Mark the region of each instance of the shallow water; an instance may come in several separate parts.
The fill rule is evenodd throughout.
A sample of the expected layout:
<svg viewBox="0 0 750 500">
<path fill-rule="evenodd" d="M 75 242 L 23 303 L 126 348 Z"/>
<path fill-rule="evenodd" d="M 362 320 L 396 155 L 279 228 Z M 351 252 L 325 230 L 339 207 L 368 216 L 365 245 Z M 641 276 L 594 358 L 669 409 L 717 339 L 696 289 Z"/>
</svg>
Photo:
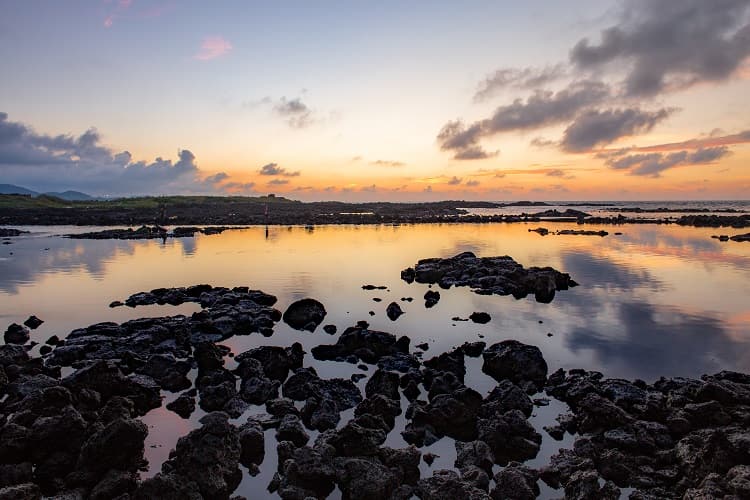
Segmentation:
<svg viewBox="0 0 750 500">
<path fill-rule="evenodd" d="M 12 239 L 12 244 L 0 246 L 0 326 L 22 321 L 33 313 L 46 322 L 31 337 L 41 343 L 54 333 L 63 338 L 71 329 L 103 321 L 120 322 L 137 317 L 188 314 L 200 308 L 195 304 L 109 309 L 108 304 L 138 291 L 203 283 L 229 287 L 243 285 L 277 295 L 276 307 L 282 311 L 293 301 L 310 295 L 324 303 L 328 311 L 325 323 L 335 323 L 341 330 L 364 318 L 374 328 L 412 337 L 412 345 L 429 342 L 425 359 L 468 341 L 483 339 L 489 344 L 512 338 L 540 347 L 552 371 L 561 367 L 595 369 L 609 377 L 640 378 L 651 382 L 660 376 L 694 376 L 726 369 L 750 372 L 750 244 L 712 240 L 711 234 L 735 234 L 742 231 L 647 225 L 600 227 L 586 225 L 586 229 L 611 231 L 607 237 L 547 235 L 528 232 L 540 224 L 362 226 L 284 227 L 258 227 L 193 238 L 142 241 L 74 240 L 62 238 L 58 235 L 91 228 L 30 227 L 32 234 Z M 426 310 L 422 298 L 428 286 L 400 281 L 399 271 L 426 257 L 446 257 L 468 250 L 480 256 L 509 255 L 525 266 L 550 266 L 570 274 L 581 286 L 559 293 L 551 304 L 539 304 L 532 299 L 475 295 L 467 288 L 440 289 L 441 301 L 434 307 Z M 156 473 L 179 436 L 186 434 L 203 414 L 199 409 L 187 422 L 161 407 L 143 418 L 152 430 L 147 441 L 148 475 Z M 231 338 L 223 343 L 237 353 L 262 344 L 287 345 L 299 340 L 308 352 L 314 345 L 336 341 L 320 329 L 314 333 L 293 331 L 281 322 L 270 339 L 257 335 Z M 267 455 L 258 478 L 246 474 L 238 493 L 261 499 L 276 466 L 273 431 L 266 432 Z M 360 370 L 346 363 L 317 362 L 307 355 L 305 364 L 315 366 L 321 377 L 347 376 Z M 485 395 L 495 384 L 478 369 L 482 362 L 467 358 L 467 384 Z M 440 455 L 431 469 L 451 467 L 455 456 L 452 439 L 443 439 L 427 449 Z M 532 464 L 540 465 L 561 446 L 570 444 L 570 435 L 560 444 L 541 431 L 544 441 L 541 454 Z M 540 426 L 551 422 L 564 406 L 554 401 L 550 407 L 538 408 L 533 421 Z M 394 323 L 384 315 L 388 302 L 414 296 L 414 302 L 399 302 L 406 313 Z M 454 316 L 467 317 L 472 311 L 487 311 L 493 318 L 487 325 L 451 321 Z M 405 446 L 399 433 L 406 421 L 400 418 L 386 445 Z M 388 290 L 363 291 L 362 284 L 388 285 Z M 555 223 L 549 229 L 581 228 L 573 224 Z M 422 463 L 423 477 L 432 470 Z"/>
</svg>

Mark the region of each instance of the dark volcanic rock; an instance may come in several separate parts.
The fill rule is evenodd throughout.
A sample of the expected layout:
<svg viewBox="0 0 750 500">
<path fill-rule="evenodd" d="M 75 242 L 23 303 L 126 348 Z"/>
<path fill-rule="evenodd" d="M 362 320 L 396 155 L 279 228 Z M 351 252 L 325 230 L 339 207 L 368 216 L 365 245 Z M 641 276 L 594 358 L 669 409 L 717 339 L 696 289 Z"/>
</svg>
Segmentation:
<svg viewBox="0 0 750 500">
<path fill-rule="evenodd" d="M 409 339 L 405 337 L 398 338 L 390 333 L 374 331 L 359 327 L 350 327 L 343 332 L 334 345 L 320 345 L 312 348 L 311 351 L 315 359 L 322 360 L 342 360 L 350 355 L 354 355 L 366 363 L 376 363 L 381 357 L 409 353 Z"/>
<path fill-rule="evenodd" d="M 404 313 L 399 304 L 395 302 L 391 302 L 386 309 L 386 313 L 389 319 L 395 321 Z"/>
<path fill-rule="evenodd" d="M 240 432 L 229 422 L 226 413 L 214 412 L 206 415 L 200 421 L 203 425 L 178 440 L 176 447 L 170 454 L 170 458 L 162 467 L 162 474 L 174 473 L 196 483 L 201 495 L 207 498 L 227 499 L 240 483 L 242 474 L 238 466 L 241 455 Z"/>
<path fill-rule="evenodd" d="M 326 311 L 323 305 L 315 299 L 307 298 L 292 303 L 283 314 L 283 321 L 293 328 L 299 330 L 303 330 L 314 331 L 317 327 L 322 322 L 326 315 Z"/>
<path fill-rule="evenodd" d="M 537 471 L 528 467 L 513 463 L 497 473 L 494 477 L 496 486 L 492 491 L 490 496 L 494 500 L 512 499 L 515 500 L 534 500 L 541 493 L 537 484 L 539 476 Z"/>
<path fill-rule="evenodd" d="M 463 481 L 455 471 L 449 470 L 436 470 L 431 477 L 421 479 L 418 483 L 415 493 L 420 500 L 434 500 L 455 499 L 478 500 L 488 500 L 490 498 L 486 492 L 477 488 L 471 484 Z"/>
<path fill-rule="evenodd" d="M 194 398 L 187 393 L 183 393 L 174 400 L 166 405 L 167 409 L 172 411 L 181 417 L 187 419 L 194 412 L 196 404 Z"/>
<path fill-rule="evenodd" d="M 536 346 L 526 345 L 514 340 L 507 340 L 488 347 L 483 354 L 484 362 L 481 370 L 499 381 L 507 379 L 517 383 L 531 382 L 538 390 L 545 385 L 548 367 L 540 351 Z"/>
<path fill-rule="evenodd" d="M 118 418 L 110 423 L 100 431 L 92 435 L 82 446 L 77 467 L 102 473 L 112 469 L 127 471 L 134 471 L 140 466 L 143 459 L 144 447 L 144 442 L 148 432 L 146 425 L 139 421 L 127 418 Z"/>
<path fill-rule="evenodd" d="M 246 358 L 252 358 L 258 360 L 261 364 L 266 377 L 282 382 L 286 379 L 290 370 L 294 370 L 302 367 L 304 352 L 300 343 L 294 343 L 291 347 L 285 348 L 274 346 L 263 346 L 251 349 L 236 356 L 235 360 L 241 364 Z"/>
<path fill-rule="evenodd" d="M 481 324 L 485 324 L 487 323 L 491 320 L 491 316 L 488 313 L 484 312 L 474 312 L 468 317 L 475 323 Z"/>
<path fill-rule="evenodd" d="M 436 283 L 445 288 L 452 286 L 470 286 L 476 293 L 483 294 L 512 295 L 518 299 L 533 293 L 537 301 L 547 303 L 553 299 L 556 291 L 567 289 L 575 284 L 568 274 L 562 273 L 549 267 L 542 268 L 534 267 L 526 269 L 508 256 L 479 258 L 470 252 L 465 252 L 446 259 L 433 258 L 420 260 L 413 269 L 402 271 L 402 279 L 413 279 L 420 283 Z"/>
<path fill-rule="evenodd" d="M 14 323 L 9 325 L 4 334 L 4 340 L 6 344 L 24 344 L 29 341 L 30 337 L 29 329 L 21 325 Z"/>
<path fill-rule="evenodd" d="M 425 308 L 431 308 L 439 302 L 440 298 L 440 293 L 437 291 L 429 290 L 424 294 L 425 304 Z"/>
<path fill-rule="evenodd" d="M 28 318 L 28 319 L 24 321 L 24 325 L 28 327 L 33 330 L 37 328 L 41 325 L 45 322 L 34 315 L 33 315 Z"/>
</svg>

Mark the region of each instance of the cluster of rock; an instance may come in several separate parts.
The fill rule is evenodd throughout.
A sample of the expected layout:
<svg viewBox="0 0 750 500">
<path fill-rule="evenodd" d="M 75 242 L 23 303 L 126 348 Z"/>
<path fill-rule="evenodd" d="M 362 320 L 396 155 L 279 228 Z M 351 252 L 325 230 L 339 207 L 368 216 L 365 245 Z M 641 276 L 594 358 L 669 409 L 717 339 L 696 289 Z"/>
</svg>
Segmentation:
<svg viewBox="0 0 750 500">
<path fill-rule="evenodd" d="M 156 225 L 154 226 L 148 226 L 144 225 L 136 229 L 129 228 L 125 229 L 107 229 L 99 231 L 80 233 L 67 234 L 63 237 L 74 239 L 110 239 L 129 240 L 152 239 L 165 239 L 168 237 L 193 237 L 196 233 L 200 233 L 208 235 L 219 234 L 228 229 L 241 229 L 241 227 L 212 226 L 203 228 L 188 226 L 190 227 L 175 227 L 171 231 L 164 227 Z"/>
<path fill-rule="evenodd" d="M 706 227 L 730 227 L 739 228 L 750 227 L 750 214 L 744 214 L 740 215 L 685 215 L 677 219 L 676 223 L 683 226 Z"/>
<path fill-rule="evenodd" d="M 732 236 L 724 235 L 714 235 L 710 237 L 717 239 L 724 242 L 731 240 L 731 241 L 742 242 L 746 242 L 750 241 L 750 232 L 745 234 L 740 234 Z"/>
<path fill-rule="evenodd" d="M 255 331 L 268 336 L 283 314 L 274 308 L 275 297 L 246 287 L 226 288 L 200 285 L 135 293 L 124 302 L 129 305 L 200 303 L 203 309 L 194 315 L 139 319 L 119 324 L 103 323 L 74 331 L 43 358 L 30 358 L 26 345 L 0 345 L 0 467 L 0 498 L 152 498 L 229 499 L 242 480 L 242 466 L 255 475 L 265 459 L 265 431 L 274 429 L 278 466 L 268 489 L 285 499 L 327 498 L 337 487 L 344 499 L 418 498 L 531 499 L 539 496 L 539 479 L 573 499 L 619 499 L 622 488 L 634 488 L 631 498 L 746 498 L 750 490 L 750 376 L 726 371 L 700 380 L 662 379 L 653 384 L 605 378 L 597 372 L 559 370 L 548 377 L 548 366 L 539 349 L 511 339 L 488 346 L 483 342 L 467 343 L 423 361 L 420 353 L 411 353 L 409 337 L 369 329 L 365 321 L 344 330 L 333 343 L 311 348 L 314 359 L 358 364 L 367 373 L 375 365 L 362 391 L 352 379 L 324 378 L 304 362 L 306 353 L 298 342 L 286 347 L 265 345 L 237 354 L 233 370 L 224 363 L 230 350 L 216 342 Z M 143 481 L 137 472 L 144 466 L 144 444 L 148 429 L 138 418 L 163 405 L 164 393 L 176 394 L 165 407 L 186 419 L 198 405 L 206 412 L 199 426 L 180 439 L 157 475 Z M 578 436 L 572 450 L 562 449 L 538 471 L 522 463 L 537 456 L 543 437 L 529 422 L 535 403 L 531 396 L 545 390 L 571 407 L 547 432 L 556 440 L 568 432 Z M 434 458 L 418 449 L 445 437 L 455 440 L 455 467 L 422 478 L 419 465 Z M 304 332 L 321 323 L 326 311 L 318 301 L 303 299 L 287 308 L 290 325 Z M 482 371 L 498 383 L 486 396 L 466 385 L 466 357 L 482 357 Z M 384 445 L 402 411 L 407 423 L 401 434 L 409 446 L 397 449 Z M 264 405 L 266 413 L 232 423 L 253 405 Z M 403 412 L 401 395 L 410 403 Z M 353 416 L 342 423 L 343 411 Z"/>
<path fill-rule="evenodd" d="M 512 295 L 519 300 L 532 293 L 538 302 L 548 303 L 552 301 L 557 290 L 565 290 L 578 284 L 566 273 L 562 273 L 550 267 L 531 267 L 527 269 L 508 256 L 478 258 L 471 252 L 465 252 L 446 259 L 436 258 L 422 259 L 412 268 L 407 268 L 401 272 L 401 278 L 408 283 L 414 282 L 431 284 L 436 283 L 442 288 L 449 288 L 453 286 L 470 286 L 475 293 L 485 295 Z"/>
<path fill-rule="evenodd" d="M 604 379 L 601 373 L 576 370 L 565 372 L 560 370 L 550 375 L 547 384 L 547 393 L 567 403 L 573 414 L 560 416 L 558 429 L 551 429 L 552 433 L 565 431 L 578 434 L 572 450 L 563 449 L 551 458 L 551 464 L 539 470 L 541 479 L 553 487 L 564 487 L 567 496 L 579 498 L 582 485 L 600 498 L 619 498 L 613 492 L 619 487 L 634 488 L 631 499 L 674 498 L 750 498 L 750 375 L 724 371 L 698 380 L 682 378 L 662 378 L 650 386 L 641 380 L 632 382 L 619 379 Z"/>
</svg>

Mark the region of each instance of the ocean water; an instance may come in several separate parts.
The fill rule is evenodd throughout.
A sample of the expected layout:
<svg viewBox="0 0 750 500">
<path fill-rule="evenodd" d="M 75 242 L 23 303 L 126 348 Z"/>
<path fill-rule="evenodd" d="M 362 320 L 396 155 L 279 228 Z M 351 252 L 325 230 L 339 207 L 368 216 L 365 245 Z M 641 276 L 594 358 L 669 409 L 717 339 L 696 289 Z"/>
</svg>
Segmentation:
<svg viewBox="0 0 750 500">
<path fill-rule="evenodd" d="M 292 301 L 308 296 L 320 300 L 329 312 L 324 322 L 336 324 L 341 330 L 363 319 L 373 328 L 411 337 L 412 344 L 429 343 L 424 360 L 468 341 L 484 340 L 489 344 L 512 338 L 540 348 L 551 370 L 579 368 L 599 370 L 607 377 L 639 378 L 651 382 L 661 376 L 697 376 L 725 369 L 750 372 L 750 243 L 720 242 L 710 235 L 746 233 L 742 230 L 699 228 L 665 225 L 585 226 L 610 231 L 608 236 L 541 235 L 531 231 L 539 223 L 374 226 L 257 227 L 192 238 L 142 241 L 70 240 L 59 235 L 92 228 L 29 227 L 30 233 L 0 246 L 0 327 L 24 320 L 33 313 L 46 322 L 32 333 L 32 340 L 43 343 L 53 333 L 64 338 L 72 329 L 104 321 L 120 322 L 137 317 L 188 314 L 199 309 L 196 304 L 109 309 L 108 304 L 137 292 L 156 288 L 208 283 L 218 286 L 248 286 L 276 295 L 282 312 Z M 570 274 L 581 286 L 559 292 L 551 304 L 542 304 L 528 298 L 475 295 L 467 288 L 440 289 L 441 301 L 427 310 L 422 299 L 428 285 L 404 283 L 399 272 L 425 257 L 447 257 L 469 250 L 480 256 L 509 255 L 525 266 L 550 266 Z M 144 477 L 155 474 L 180 436 L 194 428 L 203 413 L 200 409 L 187 421 L 160 407 L 143 418 L 150 428 L 146 451 L 150 466 Z M 336 341 L 320 329 L 313 333 L 296 331 L 279 322 L 271 338 L 254 335 L 230 338 L 223 343 L 237 353 L 264 344 L 287 346 L 298 340 L 308 352 L 312 346 Z M 266 458 L 257 477 L 246 474 L 237 493 L 252 498 L 274 497 L 264 491 L 276 468 L 274 431 L 266 432 Z M 440 455 L 432 467 L 422 464 L 423 476 L 438 468 L 451 468 L 456 455 L 452 440 L 445 438 L 424 450 Z M 317 362 L 308 353 L 304 365 L 315 367 L 321 377 L 348 377 L 359 369 L 347 363 Z M 467 384 L 485 395 L 495 382 L 480 372 L 481 360 L 467 358 Z M 572 437 L 556 442 L 540 429 L 544 440 L 541 453 L 531 464 L 540 466 L 561 447 L 571 447 Z M 532 421 L 539 429 L 566 408 L 555 400 L 550 406 L 536 409 Z M 387 303 L 411 296 L 414 302 L 399 302 L 406 313 L 394 323 L 384 315 Z M 493 320 L 485 325 L 450 320 L 455 316 L 467 317 L 474 311 L 488 312 Z M 399 432 L 406 423 L 402 416 L 386 445 L 405 446 Z M 362 291 L 363 284 L 386 285 L 388 290 Z M 550 229 L 581 228 L 573 223 L 555 223 Z M 543 488 L 543 497 L 553 497 L 561 493 Z M 165 403 L 175 398 L 177 394 L 165 393 Z M 523 207 L 530 212 L 552 207 Z M 351 411 L 342 415 L 342 425 L 351 417 Z M 263 407 L 253 407 L 248 413 L 264 412 Z"/>
</svg>

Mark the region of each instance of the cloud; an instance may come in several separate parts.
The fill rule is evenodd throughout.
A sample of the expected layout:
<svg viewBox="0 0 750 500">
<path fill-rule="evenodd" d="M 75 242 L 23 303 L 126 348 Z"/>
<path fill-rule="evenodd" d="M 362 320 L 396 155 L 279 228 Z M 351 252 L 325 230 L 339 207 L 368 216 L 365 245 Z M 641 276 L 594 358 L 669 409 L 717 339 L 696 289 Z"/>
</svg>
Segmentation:
<svg viewBox="0 0 750 500">
<path fill-rule="evenodd" d="M 404 162 L 396 161 L 381 160 L 378 160 L 370 162 L 370 165 L 378 166 L 391 167 L 402 167 L 406 165 Z"/>
<path fill-rule="evenodd" d="M 441 149 L 445 151 L 452 151 L 454 154 L 454 159 L 464 160 L 485 159 L 496 155 L 500 152 L 491 153 L 484 150 L 478 143 L 482 135 L 481 124 L 477 123 L 468 128 L 459 119 L 445 124 L 438 134 L 437 139 Z"/>
<path fill-rule="evenodd" d="M 544 174 L 547 176 L 556 177 L 564 177 L 566 172 L 560 169 L 553 169 L 548 171 Z"/>
<path fill-rule="evenodd" d="M 567 76 L 567 71 L 564 64 L 559 64 L 540 68 L 526 67 L 528 68 L 504 68 L 496 70 L 494 73 L 486 77 L 479 85 L 473 100 L 478 102 L 486 100 L 494 95 L 499 91 L 507 88 L 524 89 L 535 89 L 541 86 Z"/>
<path fill-rule="evenodd" d="M 223 192 L 223 185 L 230 180 L 228 174 L 222 173 L 207 176 L 198 168 L 195 155 L 188 149 L 179 150 L 177 161 L 157 157 L 153 162 L 134 161 L 129 151 L 116 152 L 101 144 L 101 136 L 94 127 L 77 136 L 39 134 L 25 124 L 8 120 L 8 115 L 0 111 L 0 177 L 5 182 L 19 185 L 40 191 L 81 190 L 97 195 L 112 195 L 198 193 L 206 194 Z"/>
<path fill-rule="evenodd" d="M 517 98 L 512 104 L 498 107 L 489 118 L 475 122 L 468 126 L 459 120 L 451 121 L 445 124 L 436 137 L 442 151 L 454 151 L 454 159 L 482 159 L 498 154 L 486 152 L 479 143 L 480 139 L 504 132 L 533 130 L 541 127 L 558 124 L 574 118 L 578 112 L 589 106 L 598 104 L 611 95 L 609 86 L 601 82 L 587 80 L 572 83 L 567 87 L 557 92 L 536 90 L 526 101 Z"/>
<path fill-rule="evenodd" d="M 433 191 L 433 189 L 431 185 L 427 185 L 423 190 L 424 193 L 432 193 Z"/>
<path fill-rule="evenodd" d="M 468 187 L 475 187 L 480 185 L 480 181 L 476 180 L 470 180 L 465 183 L 465 185 Z"/>
<path fill-rule="evenodd" d="M 311 109 L 307 105 L 302 102 L 300 98 L 289 99 L 282 97 L 279 102 L 273 108 L 275 112 L 286 120 L 290 127 L 299 129 L 308 127 L 314 122 Z"/>
<path fill-rule="evenodd" d="M 221 36 L 207 36 L 203 38 L 199 51 L 194 55 L 194 59 L 203 61 L 210 60 L 223 56 L 230 52 L 233 48 L 232 44 L 227 40 Z"/>
<path fill-rule="evenodd" d="M 537 148 L 544 148 L 552 146 L 556 144 L 555 141 L 549 140 L 542 137 L 535 137 L 530 143 L 530 145 Z"/>
<path fill-rule="evenodd" d="M 462 179 L 455 176 L 454 176 L 446 182 L 449 185 L 460 185 L 462 181 Z"/>
<path fill-rule="evenodd" d="M 586 107 L 601 102 L 610 95 L 609 86 L 599 81 L 582 81 L 572 83 L 568 87 L 557 92 L 537 90 L 525 102 L 521 99 L 516 99 L 512 104 L 497 108 L 491 118 L 480 123 L 484 135 L 490 135 L 501 132 L 535 129 L 545 126 L 557 124 L 573 118 L 577 112 Z"/>
<path fill-rule="evenodd" d="M 701 165 L 710 164 L 715 162 L 731 153 L 726 145 L 709 148 L 700 148 L 693 151 L 683 150 L 667 154 L 661 153 L 645 153 L 631 154 L 618 157 L 613 155 L 605 162 L 609 167 L 616 170 L 626 171 L 631 175 L 657 177 L 664 171 L 678 166 Z"/>
<path fill-rule="evenodd" d="M 625 66 L 626 75 L 623 83 L 627 96 L 653 96 L 664 91 L 679 89 L 701 82 L 726 80 L 736 73 L 740 66 L 750 55 L 750 3 L 746 0 L 658 0 L 632 0 L 625 3 L 618 23 L 602 31 L 599 44 L 593 44 L 586 38 L 579 41 L 570 51 L 570 61 L 580 69 L 597 70 L 605 66 Z"/>
<path fill-rule="evenodd" d="M 260 175 L 269 176 L 295 177 L 300 175 L 300 172 L 298 171 L 291 172 L 281 167 L 276 163 L 269 163 L 261 167 L 258 172 Z"/>
<path fill-rule="evenodd" d="M 687 149 L 710 148 L 721 146 L 726 146 L 746 143 L 750 143 L 750 129 L 739 133 L 727 135 L 711 135 L 707 137 L 692 139 L 685 141 L 648 146 L 633 148 L 629 149 L 632 151 L 645 152 L 656 152 L 673 151 Z"/>
<path fill-rule="evenodd" d="M 290 183 L 291 182 L 287 179 L 280 179 L 276 178 L 278 179 L 273 179 L 267 182 L 267 185 L 272 186 L 277 186 L 286 185 Z"/>
<path fill-rule="evenodd" d="M 377 187 L 375 184 L 373 184 L 369 186 L 364 186 L 358 191 L 363 192 L 373 193 L 376 192 L 378 188 Z"/>
<path fill-rule="evenodd" d="M 629 108 L 602 111 L 594 110 L 587 111 L 578 116 L 564 131 L 561 147 L 568 152 L 581 152 L 588 151 L 597 146 L 609 144 L 620 138 L 650 131 L 655 125 L 668 117 L 675 110 L 665 108 L 653 112 L 643 111 L 638 108 Z"/>
</svg>

